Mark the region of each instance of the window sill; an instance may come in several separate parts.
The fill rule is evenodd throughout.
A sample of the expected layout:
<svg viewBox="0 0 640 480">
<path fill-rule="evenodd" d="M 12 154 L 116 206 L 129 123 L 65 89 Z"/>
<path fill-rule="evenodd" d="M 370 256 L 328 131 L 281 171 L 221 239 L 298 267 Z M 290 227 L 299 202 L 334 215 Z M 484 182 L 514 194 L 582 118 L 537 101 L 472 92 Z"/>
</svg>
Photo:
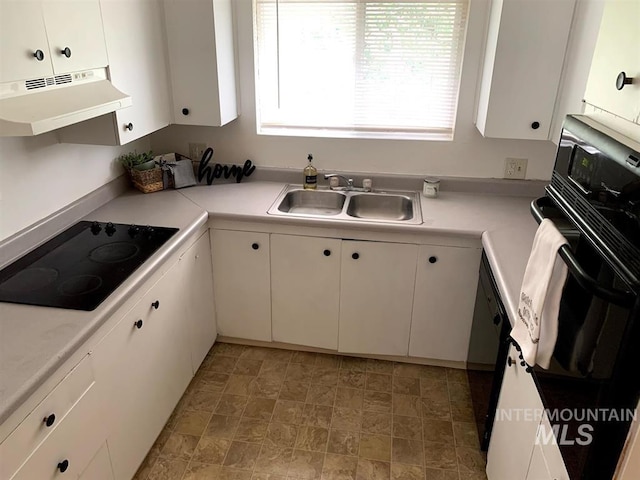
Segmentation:
<svg viewBox="0 0 640 480">
<path fill-rule="evenodd" d="M 257 129 L 257 135 L 276 136 L 309 137 L 328 138 L 370 139 L 385 140 L 400 140 L 423 141 L 453 141 L 453 132 L 449 131 L 444 132 L 404 131 L 346 130 L 322 128 L 315 128 L 262 126 Z"/>
</svg>

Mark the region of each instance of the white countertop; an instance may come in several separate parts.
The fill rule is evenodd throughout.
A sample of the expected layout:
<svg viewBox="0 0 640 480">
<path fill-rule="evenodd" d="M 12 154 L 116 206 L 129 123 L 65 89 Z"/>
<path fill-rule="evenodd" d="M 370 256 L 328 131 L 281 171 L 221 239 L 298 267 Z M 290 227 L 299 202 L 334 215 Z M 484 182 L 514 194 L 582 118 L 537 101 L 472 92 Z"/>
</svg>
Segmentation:
<svg viewBox="0 0 640 480">
<path fill-rule="evenodd" d="M 181 230 L 157 252 L 93 312 L 38 307 L 0 302 L 0 422 L 4 421 L 23 401 L 116 311 L 133 292 L 193 233 L 206 223 L 208 217 L 325 227 L 346 226 L 364 230 L 413 231 L 442 233 L 466 236 L 481 237 L 509 314 L 513 313 L 536 225 L 529 212 L 530 198 L 449 192 L 443 192 L 435 199 L 420 197 L 424 223 L 420 225 L 376 224 L 355 220 L 307 219 L 268 215 L 267 211 L 286 185 L 274 182 L 249 182 L 245 183 L 193 187 L 177 191 L 164 191 L 146 195 L 132 190 L 86 216 L 86 220 L 176 227 Z"/>
<path fill-rule="evenodd" d="M 176 191 L 165 191 L 147 195 L 132 191 L 115 199 L 87 216 L 85 220 L 107 221 L 180 228 L 178 232 L 142 266 L 137 270 L 95 310 L 91 312 L 6 303 L 0 302 L 0 422 L 4 421 L 21 402 L 25 399 L 54 371 L 97 330 L 152 273 L 174 252 L 184 240 L 207 222 L 207 213 Z"/>
</svg>

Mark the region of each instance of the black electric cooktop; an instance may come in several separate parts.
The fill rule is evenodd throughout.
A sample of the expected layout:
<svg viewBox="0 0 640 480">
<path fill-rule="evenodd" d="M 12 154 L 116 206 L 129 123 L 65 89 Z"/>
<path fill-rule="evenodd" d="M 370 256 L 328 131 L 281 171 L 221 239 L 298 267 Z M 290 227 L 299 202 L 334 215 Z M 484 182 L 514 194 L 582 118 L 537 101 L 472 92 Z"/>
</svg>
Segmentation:
<svg viewBox="0 0 640 480">
<path fill-rule="evenodd" d="M 0 301 L 5 302 L 89 311 L 93 310 L 103 301 L 170 238 L 177 232 L 178 228 L 155 227 L 81 221 L 0 271 Z"/>
</svg>

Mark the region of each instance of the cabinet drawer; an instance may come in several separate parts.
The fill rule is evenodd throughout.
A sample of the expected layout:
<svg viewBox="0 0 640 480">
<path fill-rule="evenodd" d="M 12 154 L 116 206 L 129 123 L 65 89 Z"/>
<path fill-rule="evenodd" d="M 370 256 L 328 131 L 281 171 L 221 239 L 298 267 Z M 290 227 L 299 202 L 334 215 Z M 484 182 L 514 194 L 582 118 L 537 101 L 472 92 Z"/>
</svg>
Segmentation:
<svg viewBox="0 0 640 480">
<path fill-rule="evenodd" d="M 6 439 L 0 446 L 0 478 L 5 479 L 10 477 L 41 442 L 54 433 L 73 407 L 83 395 L 94 383 L 94 375 L 91 357 L 85 356 L 82 360 L 72 371 L 67 374 L 53 390 L 20 424 Z"/>
<path fill-rule="evenodd" d="M 99 392 L 93 382 L 52 433 L 38 447 L 11 480 L 46 480 L 58 478 L 63 469 L 65 478 L 78 478 L 81 472 L 85 469 L 101 446 L 105 441 L 105 427 L 100 417 L 100 405 Z"/>
</svg>

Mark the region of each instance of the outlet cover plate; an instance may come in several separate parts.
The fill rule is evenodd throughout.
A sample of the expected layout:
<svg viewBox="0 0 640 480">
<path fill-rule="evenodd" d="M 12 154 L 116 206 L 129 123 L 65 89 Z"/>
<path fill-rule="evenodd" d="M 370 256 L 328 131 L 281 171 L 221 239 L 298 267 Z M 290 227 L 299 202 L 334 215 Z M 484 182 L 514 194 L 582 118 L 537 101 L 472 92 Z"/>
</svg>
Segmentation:
<svg viewBox="0 0 640 480">
<path fill-rule="evenodd" d="M 528 160 L 525 158 L 506 158 L 505 163 L 504 178 L 509 179 L 526 179 L 526 173 Z"/>
</svg>

